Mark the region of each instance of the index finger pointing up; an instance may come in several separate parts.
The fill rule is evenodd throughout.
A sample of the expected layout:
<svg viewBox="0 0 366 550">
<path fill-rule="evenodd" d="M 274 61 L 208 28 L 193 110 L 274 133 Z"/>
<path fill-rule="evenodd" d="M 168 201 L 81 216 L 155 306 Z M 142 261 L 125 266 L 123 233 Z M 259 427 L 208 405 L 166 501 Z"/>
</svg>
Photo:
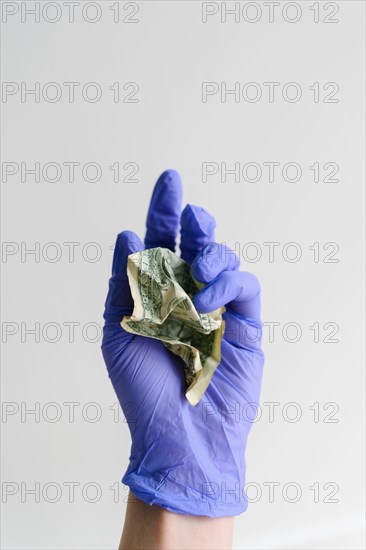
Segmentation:
<svg viewBox="0 0 366 550">
<path fill-rule="evenodd" d="M 155 185 L 151 200 L 146 223 L 147 230 L 144 243 L 146 248 L 163 247 L 175 251 L 175 242 L 179 227 L 182 204 L 182 184 L 180 176 L 175 170 L 167 170 L 160 175 Z"/>
</svg>

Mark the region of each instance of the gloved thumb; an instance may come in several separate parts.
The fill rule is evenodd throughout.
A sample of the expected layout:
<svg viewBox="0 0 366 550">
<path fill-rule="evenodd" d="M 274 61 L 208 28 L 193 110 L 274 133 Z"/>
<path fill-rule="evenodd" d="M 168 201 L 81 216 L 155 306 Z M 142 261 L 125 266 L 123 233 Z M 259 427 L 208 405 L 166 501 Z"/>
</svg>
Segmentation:
<svg viewBox="0 0 366 550">
<path fill-rule="evenodd" d="M 133 301 L 129 285 L 127 273 L 127 259 L 130 254 L 144 250 L 144 246 L 140 238 L 133 231 L 124 231 L 117 236 L 112 267 L 112 276 L 109 281 L 109 290 L 105 305 L 104 319 L 121 321 L 124 315 L 131 315 L 133 308 Z"/>
</svg>

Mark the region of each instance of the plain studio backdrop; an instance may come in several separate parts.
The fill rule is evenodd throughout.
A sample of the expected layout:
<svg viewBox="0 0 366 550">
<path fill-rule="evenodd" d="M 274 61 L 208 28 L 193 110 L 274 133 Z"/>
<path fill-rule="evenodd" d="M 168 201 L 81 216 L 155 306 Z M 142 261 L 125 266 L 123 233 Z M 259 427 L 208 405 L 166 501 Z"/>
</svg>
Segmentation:
<svg viewBox="0 0 366 550">
<path fill-rule="evenodd" d="M 148 204 L 155 180 L 164 169 L 175 168 L 183 177 L 185 202 L 203 206 L 217 218 L 217 240 L 237 249 L 243 269 L 256 273 L 262 284 L 263 342 L 266 360 L 259 415 L 248 441 L 246 491 L 250 504 L 247 512 L 236 519 L 234 546 L 241 549 L 363 549 L 363 305 L 364 3 L 360 1 L 314 2 L 198 2 L 194 1 L 90 2 L 19 2 L 2 2 L 2 78 L 3 82 L 2 213 L 2 329 L 3 351 L 2 481 L 3 549 L 114 549 L 118 543 L 128 490 L 119 482 L 129 462 L 130 434 L 108 378 L 100 351 L 102 318 L 115 238 L 120 231 L 131 228 L 143 237 Z"/>
</svg>

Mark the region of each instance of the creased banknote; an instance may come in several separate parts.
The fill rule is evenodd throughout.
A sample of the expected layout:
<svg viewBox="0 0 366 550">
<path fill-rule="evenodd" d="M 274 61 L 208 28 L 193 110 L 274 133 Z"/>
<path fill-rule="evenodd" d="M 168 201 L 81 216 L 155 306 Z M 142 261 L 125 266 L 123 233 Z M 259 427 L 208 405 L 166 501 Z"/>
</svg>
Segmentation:
<svg viewBox="0 0 366 550">
<path fill-rule="evenodd" d="M 220 349 L 224 326 L 222 315 L 224 308 L 208 314 L 198 313 L 192 302 L 193 296 L 204 286 L 193 278 L 188 264 L 168 249 L 159 247 L 132 254 L 128 258 L 127 272 L 134 304 L 133 315 L 123 317 L 121 325 L 127 332 L 159 340 L 173 353 L 180 356 L 185 363 L 185 376 L 188 388 L 185 394 L 190 404 L 194 406 L 200 401 L 209 384 L 214 372 L 220 361 Z"/>
</svg>

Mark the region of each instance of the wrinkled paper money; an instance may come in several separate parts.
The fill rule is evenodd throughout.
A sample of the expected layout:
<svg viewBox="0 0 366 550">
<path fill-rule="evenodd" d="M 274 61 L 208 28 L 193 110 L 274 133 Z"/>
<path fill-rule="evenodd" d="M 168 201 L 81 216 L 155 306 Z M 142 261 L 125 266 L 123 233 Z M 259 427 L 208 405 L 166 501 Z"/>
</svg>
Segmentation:
<svg viewBox="0 0 366 550">
<path fill-rule="evenodd" d="M 192 302 L 193 296 L 204 286 L 193 278 L 188 264 L 168 249 L 159 247 L 132 254 L 128 258 L 127 273 L 134 304 L 133 316 L 124 316 L 121 325 L 127 332 L 160 340 L 172 352 L 182 358 L 185 363 L 185 376 L 188 388 L 185 394 L 190 404 L 194 406 L 201 400 L 220 361 L 220 350 L 222 337 L 224 330 L 224 322 L 221 315 L 225 309 L 222 308 L 211 313 L 199 313 Z"/>
</svg>

